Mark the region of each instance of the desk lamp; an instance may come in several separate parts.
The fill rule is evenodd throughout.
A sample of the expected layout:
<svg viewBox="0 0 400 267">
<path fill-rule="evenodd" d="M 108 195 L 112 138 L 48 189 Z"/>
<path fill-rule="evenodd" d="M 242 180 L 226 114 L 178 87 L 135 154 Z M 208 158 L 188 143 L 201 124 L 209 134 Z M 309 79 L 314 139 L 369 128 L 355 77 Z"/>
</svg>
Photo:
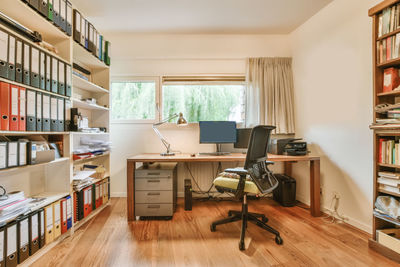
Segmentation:
<svg viewBox="0 0 400 267">
<path fill-rule="evenodd" d="M 179 117 L 176 123 L 179 126 L 185 126 L 188 124 L 182 113 L 176 114 L 178 113 L 176 113 L 171 116 L 157 123 L 154 123 L 152 126 L 153 129 L 156 133 L 167 150 L 165 153 L 162 153 L 159 155 L 164 156 L 173 156 L 176 154 L 172 152 L 170 150 L 170 143 L 166 141 L 166 140 L 156 127 L 158 127 L 172 119 Z"/>
</svg>

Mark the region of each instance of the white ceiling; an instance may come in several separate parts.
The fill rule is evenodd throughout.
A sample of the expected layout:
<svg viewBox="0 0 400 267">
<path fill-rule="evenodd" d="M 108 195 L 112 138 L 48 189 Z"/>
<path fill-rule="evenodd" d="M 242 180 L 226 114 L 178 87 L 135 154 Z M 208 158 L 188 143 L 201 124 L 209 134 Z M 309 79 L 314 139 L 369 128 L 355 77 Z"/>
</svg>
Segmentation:
<svg viewBox="0 0 400 267">
<path fill-rule="evenodd" d="M 73 4 L 99 31 L 106 32 L 114 31 L 121 32 L 150 33 L 166 33 L 219 34 L 223 33 L 236 34 L 285 34 L 292 31 L 333 0 L 73 0 Z"/>
</svg>

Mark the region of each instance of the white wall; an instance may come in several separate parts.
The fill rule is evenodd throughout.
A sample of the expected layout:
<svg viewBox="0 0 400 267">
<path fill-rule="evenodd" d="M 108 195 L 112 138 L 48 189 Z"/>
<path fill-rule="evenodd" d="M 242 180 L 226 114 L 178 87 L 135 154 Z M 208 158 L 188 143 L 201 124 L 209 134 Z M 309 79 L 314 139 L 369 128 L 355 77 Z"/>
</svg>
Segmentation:
<svg viewBox="0 0 400 267">
<path fill-rule="evenodd" d="M 323 193 L 322 202 L 325 208 L 331 208 L 331 201 L 334 191 L 340 194 L 339 213 L 348 218 L 350 223 L 360 228 L 370 232 L 372 224 L 373 173 L 372 148 L 372 132 L 368 127 L 372 120 L 372 76 L 371 39 L 372 19 L 368 17 L 368 9 L 381 1 L 375 0 L 335 0 L 290 34 L 292 47 L 295 97 L 296 135 L 304 137 L 311 145 L 312 152 L 321 156 L 321 181 Z M 293 174 L 298 180 L 298 198 L 307 203 L 309 199 L 308 178 L 300 163 Z"/>
<path fill-rule="evenodd" d="M 245 74 L 246 57 L 275 56 L 290 56 L 289 37 L 280 35 L 159 35 L 111 33 L 106 35 L 112 43 L 112 75 L 125 76 L 152 76 L 181 74 Z M 112 196 L 126 196 L 126 158 L 139 153 L 158 153 L 165 150 L 158 138 L 151 128 L 151 124 L 115 124 L 111 123 L 111 139 L 113 143 L 113 151 L 111 155 L 112 176 L 111 188 Z M 191 126 L 177 129 L 173 126 L 162 126 L 160 129 L 175 150 L 179 150 L 183 152 L 205 152 L 215 150 L 212 145 L 199 145 L 198 126 Z M 216 165 L 212 171 L 211 165 L 197 164 L 191 164 L 191 168 L 203 189 L 208 189 L 215 175 Z M 188 173 L 181 164 L 179 170 L 180 180 L 178 184 L 178 191 L 183 192 L 182 179 L 190 177 Z"/>
</svg>

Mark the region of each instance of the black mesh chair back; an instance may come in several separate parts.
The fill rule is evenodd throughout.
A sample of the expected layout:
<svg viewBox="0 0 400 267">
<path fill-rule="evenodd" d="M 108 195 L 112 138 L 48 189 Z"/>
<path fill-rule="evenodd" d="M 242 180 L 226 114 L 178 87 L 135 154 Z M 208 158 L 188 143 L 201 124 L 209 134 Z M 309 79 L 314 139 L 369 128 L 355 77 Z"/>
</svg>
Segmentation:
<svg viewBox="0 0 400 267">
<path fill-rule="evenodd" d="M 244 167 L 249 173 L 253 181 L 262 193 L 268 193 L 275 189 L 278 185 L 278 181 L 269 169 L 268 170 L 266 159 L 267 161 L 267 152 L 269 141 L 272 131 L 277 127 L 271 126 L 260 125 L 253 128 L 250 138 L 246 157 L 246 161 Z"/>
</svg>

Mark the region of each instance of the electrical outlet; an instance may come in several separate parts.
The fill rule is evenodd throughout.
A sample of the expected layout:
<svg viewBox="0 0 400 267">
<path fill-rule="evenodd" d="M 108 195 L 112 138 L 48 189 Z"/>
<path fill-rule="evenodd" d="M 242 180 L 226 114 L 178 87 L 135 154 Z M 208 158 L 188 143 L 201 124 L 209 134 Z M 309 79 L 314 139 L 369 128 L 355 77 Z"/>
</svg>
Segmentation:
<svg viewBox="0 0 400 267">
<path fill-rule="evenodd" d="M 332 198 L 336 199 L 340 199 L 340 195 L 337 191 L 333 191 L 332 194 Z"/>
</svg>

